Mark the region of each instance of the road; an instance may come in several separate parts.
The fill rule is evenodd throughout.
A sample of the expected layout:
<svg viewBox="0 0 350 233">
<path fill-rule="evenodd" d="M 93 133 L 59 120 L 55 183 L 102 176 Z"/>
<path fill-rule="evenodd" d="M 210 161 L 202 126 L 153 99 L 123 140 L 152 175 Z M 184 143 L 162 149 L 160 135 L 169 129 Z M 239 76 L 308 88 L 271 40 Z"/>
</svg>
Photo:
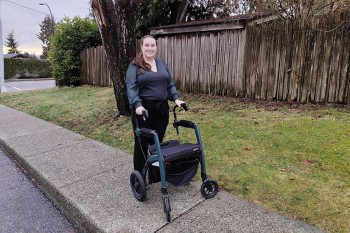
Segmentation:
<svg viewBox="0 0 350 233">
<path fill-rule="evenodd" d="M 40 232 L 55 233 L 76 233 L 78 232 L 66 218 L 59 211 L 54 205 L 28 178 L 0 148 L 0 213 L 0 233 L 36 233 Z"/>
<path fill-rule="evenodd" d="M 20 80 L 12 81 L 5 80 L 5 87 L 7 92 L 14 92 L 39 89 L 51 88 L 56 86 L 55 81 L 56 80 L 50 79 L 45 79 L 43 80 L 28 80 L 24 81 Z"/>
</svg>

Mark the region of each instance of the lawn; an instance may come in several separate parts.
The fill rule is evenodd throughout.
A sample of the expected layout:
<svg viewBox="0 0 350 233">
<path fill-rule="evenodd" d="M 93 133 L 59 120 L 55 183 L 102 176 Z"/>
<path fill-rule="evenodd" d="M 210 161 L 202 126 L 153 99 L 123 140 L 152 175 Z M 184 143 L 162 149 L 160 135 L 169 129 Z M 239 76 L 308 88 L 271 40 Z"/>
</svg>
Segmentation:
<svg viewBox="0 0 350 233">
<path fill-rule="evenodd" d="M 182 94 L 182 99 L 190 104 L 191 111 L 178 113 L 179 119 L 191 120 L 199 123 L 205 151 L 208 175 L 218 181 L 221 187 L 229 192 L 295 219 L 301 220 L 329 232 L 350 232 L 350 107 L 342 106 L 256 101 L 244 99 L 206 95 Z M 84 86 L 75 88 L 58 88 L 47 90 L 0 94 L 0 103 L 62 126 L 76 132 L 132 154 L 133 136 L 130 119 L 126 117 L 114 118 L 116 107 L 112 88 Z M 179 137 L 170 124 L 167 131 L 166 139 L 177 138 L 183 141 L 194 141 L 194 134 L 187 129 L 181 128 Z"/>
</svg>

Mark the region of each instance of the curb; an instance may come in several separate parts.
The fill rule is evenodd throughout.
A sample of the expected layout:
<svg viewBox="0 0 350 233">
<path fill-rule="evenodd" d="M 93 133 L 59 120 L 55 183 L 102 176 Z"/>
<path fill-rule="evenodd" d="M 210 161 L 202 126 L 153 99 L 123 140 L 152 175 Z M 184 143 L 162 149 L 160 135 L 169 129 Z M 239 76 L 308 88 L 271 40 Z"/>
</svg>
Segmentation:
<svg viewBox="0 0 350 233">
<path fill-rule="evenodd" d="M 105 232 L 99 228 L 95 222 L 87 216 L 82 213 L 76 205 L 69 200 L 50 182 L 46 179 L 28 163 L 20 156 L 4 141 L 0 138 L 0 148 L 9 156 L 16 161 L 16 165 L 25 171 L 30 178 L 35 180 L 35 184 L 55 205 L 73 224 L 75 226 L 82 232 L 100 233 Z"/>
<path fill-rule="evenodd" d="M 53 78 L 31 78 L 29 79 L 6 79 L 5 82 L 12 82 L 27 81 L 39 81 L 52 80 L 56 80 Z"/>
</svg>

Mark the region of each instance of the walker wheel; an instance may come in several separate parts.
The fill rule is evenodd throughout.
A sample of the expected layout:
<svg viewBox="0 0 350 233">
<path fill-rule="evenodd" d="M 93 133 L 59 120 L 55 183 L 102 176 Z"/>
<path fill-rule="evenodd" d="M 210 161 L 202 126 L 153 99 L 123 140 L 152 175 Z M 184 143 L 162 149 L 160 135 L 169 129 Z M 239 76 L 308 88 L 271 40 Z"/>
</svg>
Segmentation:
<svg viewBox="0 0 350 233">
<path fill-rule="evenodd" d="M 167 210 L 166 213 L 166 217 L 168 224 L 171 220 L 170 210 Z"/>
<path fill-rule="evenodd" d="M 138 201 L 142 202 L 145 200 L 146 196 L 146 185 L 145 181 L 142 176 L 140 172 L 136 170 L 135 170 L 131 173 L 130 178 L 130 183 L 132 191 L 135 197 Z"/>
<path fill-rule="evenodd" d="M 218 183 L 214 180 L 209 179 L 205 180 L 201 186 L 201 193 L 204 198 L 209 199 L 215 197 L 218 192 Z"/>
<path fill-rule="evenodd" d="M 170 212 L 171 212 L 170 201 L 168 197 L 163 197 L 164 213 L 165 211 L 166 215 L 167 222 L 170 222 L 171 221 L 171 217 Z"/>
</svg>

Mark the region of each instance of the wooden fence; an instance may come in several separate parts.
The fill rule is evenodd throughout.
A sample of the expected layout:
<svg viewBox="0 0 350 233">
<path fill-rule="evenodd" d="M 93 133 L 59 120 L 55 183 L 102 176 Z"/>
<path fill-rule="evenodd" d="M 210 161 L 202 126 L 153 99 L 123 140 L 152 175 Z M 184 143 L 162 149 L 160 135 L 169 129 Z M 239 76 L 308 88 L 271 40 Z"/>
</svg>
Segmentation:
<svg viewBox="0 0 350 233">
<path fill-rule="evenodd" d="M 328 23 L 331 29 L 314 29 L 306 23 L 286 22 L 275 20 L 269 22 L 248 25 L 244 28 L 229 30 L 163 35 L 158 40 L 158 56 L 167 61 L 179 89 L 186 92 L 205 93 L 270 100 L 276 100 L 306 102 L 325 102 L 350 104 L 350 25 L 335 26 L 340 24 L 336 20 Z M 84 72 L 91 77 L 83 78 L 83 82 L 95 85 L 102 83 L 106 85 L 111 85 L 108 73 L 106 63 L 104 55 L 101 51 L 100 60 L 93 58 L 87 63 L 83 57 L 92 57 L 92 55 L 87 55 L 82 56 L 84 66 L 89 70 Z M 108 81 L 96 81 L 96 77 L 107 77 Z"/>
<path fill-rule="evenodd" d="M 341 22 L 327 22 L 328 29 L 324 28 L 318 25 L 316 30 L 307 23 L 286 22 L 274 21 L 255 26 L 248 26 L 244 63 L 244 73 L 242 81 L 245 85 L 243 95 L 247 97 L 261 99 L 306 102 L 326 102 L 350 104 L 350 88 L 349 84 L 350 78 L 349 68 L 350 36 L 349 26 L 345 27 L 338 27 Z"/>
<path fill-rule="evenodd" d="M 158 45 L 159 57 L 166 60 L 172 72 L 178 88 L 182 91 L 200 93 L 212 93 L 226 95 L 237 96 L 236 94 L 241 91 L 243 87 L 239 80 L 243 75 L 243 64 L 246 30 L 230 30 L 213 33 L 204 33 L 189 35 L 181 35 L 158 38 Z"/>
<path fill-rule="evenodd" d="M 81 72 L 82 84 L 86 84 L 100 86 L 112 86 L 113 84 L 110 75 L 105 53 L 103 45 L 98 47 L 85 49 L 81 52 L 80 57 L 82 61 Z"/>
</svg>

